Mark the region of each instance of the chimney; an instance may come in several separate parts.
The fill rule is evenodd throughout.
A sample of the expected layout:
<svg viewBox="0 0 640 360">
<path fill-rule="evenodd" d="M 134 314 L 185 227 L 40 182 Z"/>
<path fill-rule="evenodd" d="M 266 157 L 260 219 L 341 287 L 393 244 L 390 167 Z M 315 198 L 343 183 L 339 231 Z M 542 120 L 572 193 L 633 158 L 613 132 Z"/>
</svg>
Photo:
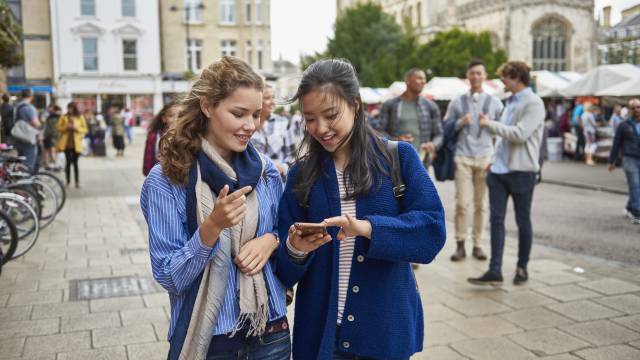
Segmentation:
<svg viewBox="0 0 640 360">
<path fill-rule="evenodd" d="M 609 28 L 611 25 L 611 12 L 612 8 L 611 6 L 607 6 L 603 8 L 603 27 L 605 28 Z"/>
</svg>

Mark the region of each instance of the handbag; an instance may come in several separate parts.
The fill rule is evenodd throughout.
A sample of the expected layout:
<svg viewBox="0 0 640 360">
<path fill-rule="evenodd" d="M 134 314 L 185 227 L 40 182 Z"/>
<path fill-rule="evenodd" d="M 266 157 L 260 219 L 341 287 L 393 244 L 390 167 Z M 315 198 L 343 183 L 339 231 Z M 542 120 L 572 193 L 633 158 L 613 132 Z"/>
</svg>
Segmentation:
<svg viewBox="0 0 640 360">
<path fill-rule="evenodd" d="M 39 131 L 33 127 L 24 120 L 17 120 L 11 130 L 11 135 L 17 140 L 21 142 L 33 145 L 36 144 L 37 134 L 38 136 Z"/>
</svg>

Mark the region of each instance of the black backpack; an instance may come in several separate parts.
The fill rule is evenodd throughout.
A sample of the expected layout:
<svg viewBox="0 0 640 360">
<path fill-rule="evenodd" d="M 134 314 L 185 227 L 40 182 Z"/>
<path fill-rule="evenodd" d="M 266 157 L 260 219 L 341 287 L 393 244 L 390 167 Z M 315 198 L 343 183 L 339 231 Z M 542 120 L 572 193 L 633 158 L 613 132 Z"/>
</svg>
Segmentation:
<svg viewBox="0 0 640 360">
<path fill-rule="evenodd" d="M 390 175 L 392 180 L 394 197 L 395 197 L 399 207 L 402 212 L 402 199 L 406 188 L 404 184 L 400 165 L 398 145 L 398 141 L 387 140 L 387 150 L 389 153 L 391 161 L 390 164 Z"/>
</svg>

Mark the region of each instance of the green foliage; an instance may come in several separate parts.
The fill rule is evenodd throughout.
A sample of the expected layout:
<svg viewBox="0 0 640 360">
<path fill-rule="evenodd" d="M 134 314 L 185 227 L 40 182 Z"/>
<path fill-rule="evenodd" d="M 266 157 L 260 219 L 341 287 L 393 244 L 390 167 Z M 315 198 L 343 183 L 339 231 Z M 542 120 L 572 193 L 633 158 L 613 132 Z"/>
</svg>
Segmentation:
<svg viewBox="0 0 640 360">
<path fill-rule="evenodd" d="M 18 65 L 22 63 L 23 59 L 21 43 L 22 35 L 22 30 L 20 25 L 16 21 L 10 9 L 5 0 L 0 0 L 0 50 L 0 67 L 6 67 L 6 68 Z"/>
<path fill-rule="evenodd" d="M 414 67 L 426 69 L 431 76 L 449 76 L 464 77 L 466 73 L 466 65 L 471 58 L 478 58 L 485 62 L 489 76 L 493 76 L 498 66 L 507 60 L 505 50 L 493 50 L 489 32 L 476 33 L 455 29 L 437 34 L 429 43 L 420 46 L 416 33 L 407 18 L 402 28 L 393 17 L 385 13 L 378 4 L 363 4 L 347 9 L 339 15 L 334 28 L 334 37 L 330 39 L 326 51 L 301 58 L 301 66 L 303 70 L 315 61 L 324 58 L 345 58 L 353 64 L 359 76 L 362 86 L 377 87 L 387 87 L 394 81 L 402 80 L 405 72 Z"/>
<path fill-rule="evenodd" d="M 489 32 L 474 33 L 455 28 L 449 31 L 438 33 L 431 41 L 419 48 L 417 58 L 421 60 L 420 67 L 430 69 L 433 74 L 437 76 L 442 76 L 465 77 L 466 71 L 466 66 L 469 60 L 475 58 L 483 60 L 486 65 L 487 72 L 491 78 L 499 66 L 507 60 L 506 51 L 499 49 L 494 52 Z"/>
</svg>

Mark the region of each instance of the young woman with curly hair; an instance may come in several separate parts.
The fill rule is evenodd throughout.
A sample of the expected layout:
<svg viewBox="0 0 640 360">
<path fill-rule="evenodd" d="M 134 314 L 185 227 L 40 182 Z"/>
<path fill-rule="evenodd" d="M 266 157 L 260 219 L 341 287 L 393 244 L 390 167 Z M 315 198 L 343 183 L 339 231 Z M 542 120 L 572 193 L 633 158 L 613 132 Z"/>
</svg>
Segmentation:
<svg viewBox="0 0 640 360">
<path fill-rule="evenodd" d="M 271 161 L 257 152 L 249 142 L 259 121 L 262 103 L 263 79 L 241 60 L 226 56 L 203 69 L 186 97 L 180 101 L 177 121 L 159 141 L 159 163 L 151 170 L 141 190 L 141 206 L 148 225 L 151 261 L 154 278 L 168 291 L 171 302 L 171 319 L 168 336 L 170 344 L 168 359 L 236 359 L 242 357 L 281 360 L 290 358 L 290 340 L 286 314 L 285 289 L 275 276 L 269 259 L 279 244 L 276 227 L 277 205 L 282 192 L 282 182 L 277 169 Z"/>
</svg>

